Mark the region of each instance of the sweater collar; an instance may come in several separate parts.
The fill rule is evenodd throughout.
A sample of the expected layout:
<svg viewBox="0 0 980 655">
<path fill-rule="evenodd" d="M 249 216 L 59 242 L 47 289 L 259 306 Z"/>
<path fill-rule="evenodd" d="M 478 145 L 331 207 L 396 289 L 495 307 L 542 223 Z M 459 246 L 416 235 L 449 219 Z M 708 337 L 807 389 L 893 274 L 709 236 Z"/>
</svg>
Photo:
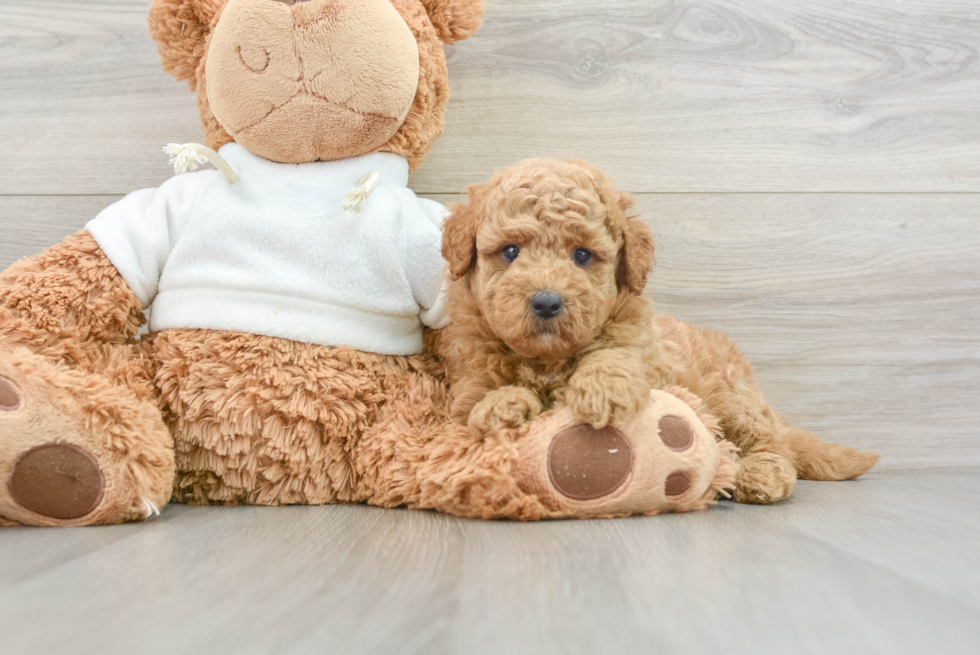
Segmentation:
<svg viewBox="0 0 980 655">
<path fill-rule="evenodd" d="M 403 157 L 390 153 L 373 153 L 341 160 L 298 164 L 286 164 L 273 162 L 255 155 L 236 143 L 228 143 L 219 149 L 219 154 L 235 171 L 245 185 L 283 184 L 316 187 L 323 189 L 335 187 L 337 191 L 345 192 L 357 185 L 365 174 L 376 170 L 381 176 L 380 186 L 403 188 L 407 187 L 409 172 L 408 161 Z"/>
</svg>

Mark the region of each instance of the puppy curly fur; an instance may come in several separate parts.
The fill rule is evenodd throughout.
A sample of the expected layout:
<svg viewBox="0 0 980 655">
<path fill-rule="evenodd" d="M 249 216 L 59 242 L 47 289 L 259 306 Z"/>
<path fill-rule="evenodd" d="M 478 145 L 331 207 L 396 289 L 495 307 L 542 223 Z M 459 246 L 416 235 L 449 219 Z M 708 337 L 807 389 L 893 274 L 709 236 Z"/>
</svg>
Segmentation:
<svg viewBox="0 0 980 655">
<path fill-rule="evenodd" d="M 469 186 L 469 202 L 456 208 L 446 225 L 442 250 L 453 282 L 449 294 L 452 322 L 443 335 L 441 357 L 452 385 L 452 416 L 478 436 L 521 424 L 555 405 L 568 405 L 577 418 L 598 428 L 621 422 L 643 408 L 650 389 L 680 385 L 704 399 L 708 411 L 719 418 L 726 437 L 742 450 L 735 497 L 739 502 L 771 503 L 789 496 L 798 475 L 808 479 L 837 480 L 857 477 L 872 467 L 878 456 L 825 443 L 769 409 L 755 383 L 751 366 L 723 334 L 698 329 L 665 316 L 654 317 L 653 305 L 642 293 L 654 264 L 654 242 L 648 226 L 630 211 L 634 200 L 615 190 L 611 180 L 586 162 L 532 159 L 498 173 L 488 183 Z M 531 298 L 542 289 L 557 292 L 564 302 L 560 315 L 548 320 L 539 319 L 530 308 Z M 576 264 L 572 255 L 582 247 L 593 255 L 587 265 Z M 518 257 L 510 263 L 502 254 L 509 245 L 519 246 Z"/>
</svg>

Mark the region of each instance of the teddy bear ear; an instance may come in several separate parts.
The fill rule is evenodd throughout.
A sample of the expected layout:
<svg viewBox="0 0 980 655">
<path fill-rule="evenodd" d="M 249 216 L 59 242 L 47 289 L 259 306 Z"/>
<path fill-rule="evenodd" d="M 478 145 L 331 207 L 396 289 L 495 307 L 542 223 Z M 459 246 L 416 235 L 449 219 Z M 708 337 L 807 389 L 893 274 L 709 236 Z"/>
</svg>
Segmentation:
<svg viewBox="0 0 980 655">
<path fill-rule="evenodd" d="M 228 0 L 152 0 L 149 15 L 149 27 L 152 38 L 157 42 L 159 55 L 164 68 L 179 80 L 189 80 L 192 90 L 196 85 L 195 73 L 201 60 L 205 53 L 206 41 L 215 18 L 221 11 Z"/>
<path fill-rule="evenodd" d="M 452 44 L 458 41 L 467 39 L 480 27 L 483 18 L 484 0 L 421 0 L 442 42 L 446 44 Z"/>
</svg>

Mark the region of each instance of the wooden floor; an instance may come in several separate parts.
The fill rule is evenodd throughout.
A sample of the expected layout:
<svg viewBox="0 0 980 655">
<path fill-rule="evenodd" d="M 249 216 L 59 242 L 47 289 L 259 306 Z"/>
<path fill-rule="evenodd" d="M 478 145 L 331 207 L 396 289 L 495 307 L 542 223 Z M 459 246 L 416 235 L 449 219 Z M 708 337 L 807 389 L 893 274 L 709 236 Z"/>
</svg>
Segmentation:
<svg viewBox="0 0 980 655">
<path fill-rule="evenodd" d="M 472 40 L 447 48 L 453 92 L 445 133 L 411 182 L 419 193 L 447 202 L 495 169 L 529 156 L 581 157 L 593 161 L 633 195 L 656 232 L 658 267 L 648 289 L 661 311 L 729 333 L 748 353 L 766 397 L 790 418 L 831 439 L 881 453 L 879 472 L 854 483 L 801 485 L 791 502 L 766 509 L 724 504 L 706 513 L 617 521 L 528 525 L 467 522 L 433 514 L 354 507 L 255 509 L 168 508 L 154 523 L 88 530 L 0 530 L 0 653 L 446 653 L 890 653 L 980 653 L 980 518 L 974 496 L 980 475 L 980 3 L 972 0 L 489 0 L 485 26 Z M 147 0 L 0 0 L 0 268 L 64 238 L 121 195 L 168 179 L 164 143 L 201 140 L 193 95 L 162 72 L 146 28 Z"/>
<path fill-rule="evenodd" d="M 802 483 L 791 501 L 768 509 L 724 503 L 708 512 L 622 520 L 528 524 L 468 521 L 431 513 L 342 506 L 302 508 L 193 508 L 173 505 L 151 524 L 92 529 L 12 529 L 0 534 L 0 650 L 6 655 L 29 653 L 129 654 L 136 653 L 276 653 L 399 654 L 486 653 L 516 654 L 785 653 L 980 653 L 980 571 L 976 562 L 980 531 L 980 510 L 975 497 L 980 470 L 877 473 L 851 483 Z"/>
</svg>

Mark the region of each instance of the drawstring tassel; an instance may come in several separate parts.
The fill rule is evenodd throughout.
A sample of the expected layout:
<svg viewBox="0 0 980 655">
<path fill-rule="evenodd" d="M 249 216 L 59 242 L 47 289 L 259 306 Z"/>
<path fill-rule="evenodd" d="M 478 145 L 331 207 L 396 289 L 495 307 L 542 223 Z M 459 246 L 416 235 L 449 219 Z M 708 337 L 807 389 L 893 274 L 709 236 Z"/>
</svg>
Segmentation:
<svg viewBox="0 0 980 655">
<path fill-rule="evenodd" d="M 198 169 L 200 165 L 209 162 L 222 172 L 229 183 L 234 184 L 238 182 L 239 178 L 230 165 L 213 150 L 201 144 L 182 144 L 170 143 L 163 150 L 168 154 L 170 163 L 174 166 L 175 173 L 180 174 Z M 367 200 L 380 184 L 381 176 L 378 171 L 371 171 L 361 178 L 358 185 L 344 195 L 342 206 L 345 211 L 360 212 Z"/>
<path fill-rule="evenodd" d="M 209 162 L 222 173 L 230 184 L 234 184 L 239 181 L 239 177 L 226 161 L 219 156 L 217 152 L 201 144 L 182 144 L 170 143 L 163 149 L 170 157 L 170 163 L 174 166 L 175 174 L 180 174 L 198 169 L 200 165 Z"/>
<path fill-rule="evenodd" d="M 343 202 L 342 206 L 345 211 L 350 211 L 356 213 L 360 212 L 367 199 L 380 183 L 381 177 L 380 173 L 376 171 L 372 171 L 363 176 L 356 187 L 352 189 L 343 196 Z"/>
<path fill-rule="evenodd" d="M 152 517 L 160 515 L 160 511 L 158 507 L 151 501 L 145 497 L 142 497 L 143 508 L 144 512 L 144 519 L 148 519 Z"/>
</svg>

